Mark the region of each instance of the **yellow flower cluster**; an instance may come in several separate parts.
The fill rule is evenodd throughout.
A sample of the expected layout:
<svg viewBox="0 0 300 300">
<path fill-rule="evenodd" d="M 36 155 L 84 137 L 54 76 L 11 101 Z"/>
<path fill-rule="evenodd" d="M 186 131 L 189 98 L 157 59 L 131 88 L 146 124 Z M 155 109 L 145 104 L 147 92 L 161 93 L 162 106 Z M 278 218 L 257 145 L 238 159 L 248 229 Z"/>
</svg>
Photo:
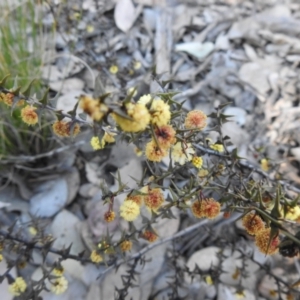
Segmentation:
<svg viewBox="0 0 300 300">
<path fill-rule="evenodd" d="M 150 110 L 151 118 L 151 124 L 159 126 L 167 125 L 169 122 L 171 117 L 170 106 L 161 99 L 154 99 L 152 102 Z"/>
<path fill-rule="evenodd" d="M 270 236 L 271 230 L 270 228 L 266 228 L 262 230 L 261 230 L 256 234 L 255 239 L 255 243 L 257 247 L 262 253 L 271 255 L 277 253 L 278 251 L 278 247 L 280 243 L 279 237 L 278 236 L 274 237 L 270 242 Z"/>
<path fill-rule="evenodd" d="M 57 136 L 64 137 L 70 137 L 71 135 L 76 136 L 80 131 L 80 127 L 77 123 L 73 125 L 73 129 L 72 126 L 72 122 L 63 121 L 61 120 L 62 121 L 57 121 L 53 123 L 52 127 L 53 131 Z"/>
<path fill-rule="evenodd" d="M 2 102 L 6 104 L 7 106 L 11 107 L 13 103 L 14 97 L 15 96 L 11 93 L 0 93 L 0 102 Z"/>
<path fill-rule="evenodd" d="M 112 116 L 116 122 L 121 128 L 123 131 L 128 132 L 137 132 L 145 130 L 148 125 L 150 121 L 150 115 L 148 110 L 145 105 L 138 103 L 135 104 L 131 103 L 127 103 L 126 106 L 126 113 L 128 117 L 128 118 L 125 117 L 118 114 L 114 112 Z"/>
<path fill-rule="evenodd" d="M 132 248 L 132 242 L 128 240 L 124 240 L 120 245 L 120 248 L 122 252 L 126 252 L 131 250 Z"/>
<path fill-rule="evenodd" d="M 286 219 L 299 222 L 300 220 L 300 207 L 297 205 L 293 207 L 288 207 L 285 217 Z M 282 209 L 282 216 L 283 214 L 283 207 Z"/>
<path fill-rule="evenodd" d="M 98 150 L 103 149 L 105 145 L 105 142 L 102 138 L 100 143 L 100 139 L 96 136 L 93 136 L 95 137 L 92 137 L 90 143 L 92 147 L 94 150 Z"/>
<path fill-rule="evenodd" d="M 120 208 L 120 215 L 127 221 L 131 221 L 135 220 L 140 213 L 140 207 L 143 203 L 149 210 L 156 211 L 161 207 L 165 200 L 161 188 L 154 188 L 152 189 L 146 186 L 139 190 L 143 194 L 132 195 L 128 195 Z"/>
<path fill-rule="evenodd" d="M 158 237 L 158 235 L 157 234 L 149 230 L 145 230 L 142 234 L 141 237 L 151 243 L 156 241 Z"/>
<path fill-rule="evenodd" d="M 110 210 L 108 211 L 104 214 L 104 219 L 107 223 L 111 222 L 115 220 L 115 212 Z"/>
<path fill-rule="evenodd" d="M 217 217 L 220 213 L 220 211 L 221 207 L 219 202 L 212 198 L 207 198 L 202 201 L 200 201 L 198 200 L 192 203 L 191 208 L 192 212 L 195 217 L 200 218 L 205 217 L 209 219 L 213 219 Z"/>
<path fill-rule="evenodd" d="M 139 191 L 143 194 L 133 195 L 128 195 L 123 203 L 120 208 L 120 214 L 122 218 L 129 222 L 133 221 L 137 218 L 140 213 L 140 207 L 143 203 L 149 210 L 156 211 L 161 207 L 165 200 L 161 188 L 154 188 L 152 190 L 149 186 L 145 186 Z"/>
<path fill-rule="evenodd" d="M 125 219 L 125 220 L 130 222 L 133 221 L 139 216 L 140 212 L 140 208 L 138 204 L 132 200 L 126 200 L 128 201 L 124 201 L 124 202 L 120 207 L 120 216 Z"/>
<path fill-rule="evenodd" d="M 221 144 L 214 144 L 210 145 L 210 147 L 211 149 L 216 151 L 219 152 L 223 152 L 224 150 L 224 146 Z"/>
<path fill-rule="evenodd" d="M 109 110 L 107 106 L 99 100 L 97 100 L 85 95 L 82 95 L 80 98 L 80 106 L 84 112 L 90 116 L 94 121 L 99 121 L 107 114 Z"/>
<path fill-rule="evenodd" d="M 28 229 L 29 233 L 33 236 L 36 236 L 38 232 L 37 228 L 33 226 L 30 226 Z"/>
<path fill-rule="evenodd" d="M 145 153 L 146 156 L 148 160 L 155 162 L 160 162 L 167 154 L 167 153 L 166 149 L 159 147 L 154 140 L 152 140 L 146 144 Z"/>
<path fill-rule="evenodd" d="M 115 142 L 115 138 L 113 137 L 117 134 L 110 132 L 105 132 L 103 137 L 100 142 L 100 140 L 99 137 L 95 136 L 91 138 L 90 143 L 93 149 L 95 150 L 99 150 L 104 148 L 107 142 L 108 143 L 113 143 Z"/>
<path fill-rule="evenodd" d="M 37 108 L 30 105 L 28 105 L 23 108 L 22 107 L 21 114 L 21 118 L 23 122 L 29 125 L 35 125 L 38 121 L 38 115 L 35 111 Z"/>
<path fill-rule="evenodd" d="M 109 69 L 110 73 L 114 75 L 118 73 L 119 69 L 117 65 L 111 65 Z"/>
<path fill-rule="evenodd" d="M 187 162 L 192 160 L 193 159 L 193 155 L 195 152 L 190 143 L 189 143 L 185 145 L 180 142 L 177 142 L 172 148 L 171 152 L 171 156 L 174 161 L 180 163 L 178 164 L 183 165 Z"/>
<path fill-rule="evenodd" d="M 161 207 L 164 202 L 164 197 L 162 192 L 160 188 L 156 188 L 152 189 L 149 189 L 148 193 L 144 196 L 144 200 L 145 206 L 149 208 L 151 210 L 156 211 Z"/>
<path fill-rule="evenodd" d="M 135 70 L 139 70 L 142 66 L 141 62 L 139 61 L 135 61 L 133 64 L 134 71 Z"/>
<path fill-rule="evenodd" d="M 176 138 L 175 136 L 176 132 L 175 131 L 171 125 L 163 125 L 159 127 L 156 127 L 154 131 L 154 132 L 157 140 L 160 147 L 164 149 L 168 149 L 176 142 Z"/>
<path fill-rule="evenodd" d="M 248 234 L 253 235 L 255 235 L 260 231 L 264 229 L 265 229 L 265 225 L 263 221 L 259 215 L 252 213 L 247 213 L 242 219 L 242 224 L 246 230 Z"/>
<path fill-rule="evenodd" d="M 57 295 L 59 295 L 63 293 L 67 290 L 68 286 L 68 282 L 66 278 L 64 276 L 60 276 L 52 281 L 51 279 L 51 286 L 50 288 L 51 292 Z"/>
<path fill-rule="evenodd" d="M 260 163 L 261 169 L 266 172 L 269 170 L 269 160 L 265 158 L 263 158 Z"/>
<path fill-rule="evenodd" d="M 138 103 L 144 105 L 146 105 L 151 101 L 152 97 L 150 94 L 146 94 L 148 95 L 144 95 L 139 98 Z"/>
<path fill-rule="evenodd" d="M 24 293 L 27 287 L 27 285 L 23 278 L 21 277 L 17 277 L 14 281 L 14 282 L 10 284 L 8 288 L 10 293 L 15 296 L 19 296 L 23 293 Z"/>
<path fill-rule="evenodd" d="M 93 250 L 90 255 L 90 258 L 92 262 L 96 263 L 96 264 L 101 262 L 103 261 L 103 257 L 96 251 L 98 250 Z"/>
<path fill-rule="evenodd" d="M 148 160 L 156 162 L 160 162 L 168 153 L 168 151 L 172 144 L 174 144 L 176 141 L 175 135 L 176 133 L 172 126 L 166 124 L 170 121 L 170 115 L 169 106 L 159 99 L 160 100 L 153 100 L 150 112 L 151 114 L 151 123 L 157 125 L 154 130 L 155 136 L 151 141 L 146 144 L 145 153 Z M 142 97 L 138 100 L 147 103 L 151 100 L 151 95 L 146 95 Z"/>
<path fill-rule="evenodd" d="M 62 276 L 64 272 L 64 268 L 61 266 L 57 267 L 55 267 L 52 271 L 52 273 L 56 276 L 60 277 Z"/>
<path fill-rule="evenodd" d="M 192 160 L 192 164 L 197 168 L 200 169 L 202 167 L 203 163 L 203 159 L 201 157 L 195 156 L 194 156 Z"/>
<path fill-rule="evenodd" d="M 106 241 L 105 240 L 99 243 L 98 244 L 98 248 L 103 251 L 104 251 L 105 254 L 113 254 L 115 251 L 113 247 Z"/>
<path fill-rule="evenodd" d="M 113 137 L 117 134 L 116 133 L 108 132 L 106 131 L 103 137 L 103 140 L 107 143 L 113 143 L 115 142 L 115 138 Z"/>
<path fill-rule="evenodd" d="M 200 169 L 198 173 L 199 178 L 201 178 L 201 179 L 206 177 L 209 173 L 208 170 L 204 169 Z"/>
<path fill-rule="evenodd" d="M 198 110 L 193 110 L 188 113 L 185 119 L 185 127 L 188 129 L 196 129 L 201 130 L 205 128 L 207 124 L 206 123 L 207 117 L 202 111 Z"/>
<path fill-rule="evenodd" d="M 144 200 L 144 196 L 140 194 L 136 194 L 138 195 L 128 195 L 125 200 L 125 201 L 129 201 L 129 200 L 133 201 L 140 206 L 142 205 Z"/>
<path fill-rule="evenodd" d="M 242 223 L 246 230 L 250 235 L 255 235 L 255 243 L 257 247 L 262 253 L 271 255 L 277 253 L 278 251 L 278 246 L 280 242 L 278 236 L 274 237 L 270 242 L 270 235 L 271 229 L 269 228 L 265 228 L 265 224 L 259 215 L 258 215 L 254 213 L 249 213 L 243 217 L 242 222 Z"/>
</svg>

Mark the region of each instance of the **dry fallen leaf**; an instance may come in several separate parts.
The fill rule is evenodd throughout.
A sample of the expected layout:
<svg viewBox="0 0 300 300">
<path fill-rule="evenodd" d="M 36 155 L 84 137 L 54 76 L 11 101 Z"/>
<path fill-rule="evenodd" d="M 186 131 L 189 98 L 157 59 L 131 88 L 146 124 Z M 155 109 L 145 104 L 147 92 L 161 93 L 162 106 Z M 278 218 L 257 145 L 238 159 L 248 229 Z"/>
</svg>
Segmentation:
<svg viewBox="0 0 300 300">
<path fill-rule="evenodd" d="M 115 22 L 118 28 L 124 32 L 127 32 L 132 26 L 136 18 L 136 13 L 135 8 L 131 0 L 119 0 L 116 5 L 114 12 L 114 16 Z"/>
<path fill-rule="evenodd" d="M 208 56 L 214 49 L 214 44 L 210 42 L 201 43 L 199 42 L 188 42 L 184 43 L 178 44 L 175 46 L 175 51 L 178 52 L 182 51 L 192 55 L 201 60 Z"/>
<path fill-rule="evenodd" d="M 10 203 L 5 203 L 0 201 L 0 209 L 7 207 L 11 205 Z"/>
</svg>

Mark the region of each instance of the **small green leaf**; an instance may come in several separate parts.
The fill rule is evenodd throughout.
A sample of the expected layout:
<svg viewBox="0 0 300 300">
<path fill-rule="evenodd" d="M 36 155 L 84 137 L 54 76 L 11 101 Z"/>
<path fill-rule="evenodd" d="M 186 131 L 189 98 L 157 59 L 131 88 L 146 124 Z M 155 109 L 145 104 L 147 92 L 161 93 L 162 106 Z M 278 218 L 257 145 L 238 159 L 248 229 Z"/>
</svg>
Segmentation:
<svg viewBox="0 0 300 300">
<path fill-rule="evenodd" d="M 29 97 L 30 96 L 30 92 L 33 84 L 36 80 L 35 79 L 31 81 L 28 86 L 25 90 L 25 91 L 22 92 L 22 93 L 25 97 Z"/>
<path fill-rule="evenodd" d="M 48 101 L 49 87 L 45 92 L 43 96 L 39 101 L 41 103 L 45 106 L 48 104 Z"/>
<path fill-rule="evenodd" d="M 5 76 L 0 82 L 0 87 L 4 87 L 8 78 L 12 75 L 9 74 Z"/>
<path fill-rule="evenodd" d="M 85 121 L 87 118 L 87 114 L 83 113 L 80 113 L 78 116 L 83 120 Z"/>
<path fill-rule="evenodd" d="M 79 103 L 79 101 L 77 101 L 77 102 L 74 106 L 74 108 L 70 111 L 66 112 L 71 115 L 73 119 L 76 115 L 76 111 L 78 107 Z"/>
<path fill-rule="evenodd" d="M 276 194 L 274 206 L 270 213 L 272 217 L 274 217 L 276 220 L 280 218 L 281 216 L 281 209 L 280 200 L 282 196 L 281 186 L 279 183 L 276 190 Z"/>
<path fill-rule="evenodd" d="M 229 105 L 232 105 L 234 103 L 232 102 L 228 102 L 223 104 L 222 104 L 218 106 L 218 110 L 219 108 L 220 110 L 224 108 Z"/>
<path fill-rule="evenodd" d="M 15 95 L 15 96 L 19 96 L 20 92 L 20 91 L 22 87 L 15 87 L 17 88 L 13 88 L 11 91 L 11 93 Z"/>
</svg>

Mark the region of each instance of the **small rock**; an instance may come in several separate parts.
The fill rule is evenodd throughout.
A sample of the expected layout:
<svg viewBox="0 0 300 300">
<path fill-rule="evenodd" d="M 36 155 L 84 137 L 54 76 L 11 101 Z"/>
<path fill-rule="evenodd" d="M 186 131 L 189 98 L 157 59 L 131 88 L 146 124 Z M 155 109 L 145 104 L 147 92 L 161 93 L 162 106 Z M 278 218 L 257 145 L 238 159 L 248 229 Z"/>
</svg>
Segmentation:
<svg viewBox="0 0 300 300">
<path fill-rule="evenodd" d="M 8 186 L 1 190 L 0 191 L 0 199 L 4 206 L 5 204 L 6 206 L 6 210 L 9 211 L 20 211 L 26 213 L 28 212 L 29 208 L 29 203 L 23 199 L 22 198 L 19 193 L 16 187 L 10 186 Z"/>
<path fill-rule="evenodd" d="M 54 247 L 60 249 L 67 248 L 72 244 L 71 251 L 70 249 L 70 254 L 74 254 L 76 255 L 86 249 L 81 239 L 80 233 L 78 232 L 77 225 L 80 221 L 75 215 L 66 210 L 63 210 L 55 217 L 51 226 L 51 232 L 55 240 L 53 246 Z"/>
<path fill-rule="evenodd" d="M 4 278 L 5 279 L 1 282 L 0 295 L 0 299 L 6 300 L 10 300 L 15 299 L 13 295 L 9 292 L 8 287 L 9 286 L 8 281 Z M 0 274 L 5 274 L 7 271 L 7 263 L 5 259 L 3 259 L 3 260 L 0 264 Z M 16 269 L 14 266 L 9 272 L 9 274 L 15 278 L 17 275 Z"/>
<path fill-rule="evenodd" d="M 49 85 L 51 89 L 62 94 L 66 94 L 75 91 L 82 91 L 84 87 L 84 81 L 78 78 L 69 78 L 67 79 L 58 81 L 50 82 Z"/>
<path fill-rule="evenodd" d="M 246 116 L 247 114 L 245 110 L 241 108 L 237 107 L 227 107 L 224 112 L 225 115 L 229 115 L 233 116 L 228 119 L 234 122 L 240 126 L 241 126 L 245 125 L 246 121 Z"/>
<path fill-rule="evenodd" d="M 68 192 L 67 205 L 69 205 L 75 198 L 79 189 L 80 181 L 80 177 L 79 172 L 77 168 L 73 167 L 70 171 L 71 172 L 66 173 L 64 177 L 67 183 L 68 187 Z"/>
<path fill-rule="evenodd" d="M 200 270 L 204 271 L 208 271 L 212 266 L 218 266 L 219 262 L 219 259 L 217 255 L 220 251 L 221 249 L 217 247 L 213 246 L 212 246 L 200 250 L 194 253 L 189 259 L 187 263 L 187 267 L 192 271 L 195 269 L 196 265 L 198 266 Z"/>
<path fill-rule="evenodd" d="M 65 179 L 60 177 L 54 180 L 43 183 L 37 187 L 38 194 L 37 192 L 30 200 L 30 213 L 35 216 L 40 217 L 51 217 L 61 210 L 67 203 L 68 195 L 68 188 L 67 183 Z"/>
<path fill-rule="evenodd" d="M 62 96 L 57 99 L 56 108 L 59 110 L 63 110 L 63 112 L 67 112 L 73 110 L 74 107 L 78 101 L 78 97 L 83 94 L 84 94 L 82 90 L 73 90 L 69 92 Z M 79 106 L 76 111 L 76 112 L 77 117 L 80 113 L 83 113 L 83 111 Z"/>
</svg>

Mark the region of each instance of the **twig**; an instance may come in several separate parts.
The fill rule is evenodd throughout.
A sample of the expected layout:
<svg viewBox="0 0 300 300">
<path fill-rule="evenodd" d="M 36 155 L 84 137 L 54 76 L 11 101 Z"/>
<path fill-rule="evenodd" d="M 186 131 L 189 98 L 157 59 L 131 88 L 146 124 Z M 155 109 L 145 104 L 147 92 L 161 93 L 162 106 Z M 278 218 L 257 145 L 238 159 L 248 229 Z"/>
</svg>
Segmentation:
<svg viewBox="0 0 300 300">
<path fill-rule="evenodd" d="M 151 244 L 144 248 L 140 251 L 134 254 L 127 258 L 118 260 L 117 262 L 109 267 L 101 273 L 98 277 L 99 278 L 100 278 L 112 270 L 112 269 L 117 268 L 121 265 L 135 259 L 139 258 L 154 248 L 172 240 L 176 239 L 191 232 L 191 231 L 195 230 L 204 225 L 208 223 L 208 219 L 205 219 L 185 229 L 180 231 L 176 234 L 172 236 L 164 238 L 165 239 L 160 240 L 155 243 Z"/>
<path fill-rule="evenodd" d="M 245 159 L 239 159 L 237 163 L 238 164 L 256 173 L 273 182 L 277 182 L 279 183 L 286 188 L 298 193 L 300 193 L 300 189 L 287 182 L 283 180 L 277 180 L 273 178 L 270 177 L 270 175 L 255 166 L 247 160 Z M 221 153 L 205 147 L 198 144 L 193 144 L 194 147 L 204 152 L 204 153 L 224 158 L 231 159 L 231 157 L 227 155 Z"/>
<path fill-rule="evenodd" d="M 38 245 L 33 241 L 29 241 L 15 236 L 6 231 L 2 230 L 0 230 L 0 236 L 1 236 L 5 239 L 12 240 L 23 244 L 33 249 L 40 250 L 42 250 L 41 251 L 45 249 L 45 245 Z M 72 259 L 83 262 L 90 262 L 91 264 L 91 260 L 83 257 L 80 256 L 82 255 L 75 255 L 67 253 L 64 249 L 62 250 L 57 249 L 52 247 L 46 250 L 49 252 L 60 255 L 62 258 L 67 259 Z"/>
<path fill-rule="evenodd" d="M 50 157 L 54 155 L 65 151 L 71 149 L 77 148 L 81 146 L 86 143 L 86 142 L 82 140 L 70 145 L 64 146 L 57 149 L 52 150 L 48 152 L 40 154 L 33 156 L 26 156 L 20 155 L 16 157 L 17 156 L 6 156 L 7 160 L 1 160 L 1 163 L 10 163 L 13 161 L 20 160 L 28 162 L 31 162 L 44 157 Z"/>
</svg>

